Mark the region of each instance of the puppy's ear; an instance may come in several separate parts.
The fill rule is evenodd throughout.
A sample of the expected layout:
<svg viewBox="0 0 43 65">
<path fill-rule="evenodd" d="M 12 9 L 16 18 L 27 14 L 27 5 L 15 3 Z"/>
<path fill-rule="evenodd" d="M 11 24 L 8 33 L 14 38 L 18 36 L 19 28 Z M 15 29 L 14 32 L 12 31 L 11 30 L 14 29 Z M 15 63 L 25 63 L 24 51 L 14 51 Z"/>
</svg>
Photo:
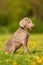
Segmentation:
<svg viewBox="0 0 43 65">
<path fill-rule="evenodd" d="M 24 19 L 20 21 L 19 25 L 24 28 L 26 24 L 26 23 Z"/>
</svg>

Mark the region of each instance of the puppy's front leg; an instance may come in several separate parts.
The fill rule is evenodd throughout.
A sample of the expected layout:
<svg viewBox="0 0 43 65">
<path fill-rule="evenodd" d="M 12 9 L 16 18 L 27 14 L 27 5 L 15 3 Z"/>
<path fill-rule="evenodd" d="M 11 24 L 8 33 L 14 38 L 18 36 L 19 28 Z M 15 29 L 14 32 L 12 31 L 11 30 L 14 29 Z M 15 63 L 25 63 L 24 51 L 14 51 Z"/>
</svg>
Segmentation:
<svg viewBox="0 0 43 65">
<path fill-rule="evenodd" d="M 26 44 L 23 44 L 24 52 L 27 53 L 28 53 L 28 49 Z"/>
</svg>

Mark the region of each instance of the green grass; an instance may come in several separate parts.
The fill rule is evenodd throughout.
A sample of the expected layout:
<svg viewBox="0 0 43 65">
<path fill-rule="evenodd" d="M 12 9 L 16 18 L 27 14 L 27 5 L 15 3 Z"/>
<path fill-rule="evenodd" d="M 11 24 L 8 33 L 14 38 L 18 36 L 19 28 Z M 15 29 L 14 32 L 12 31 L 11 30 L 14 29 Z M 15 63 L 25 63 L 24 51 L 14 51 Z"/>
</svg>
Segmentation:
<svg viewBox="0 0 43 65">
<path fill-rule="evenodd" d="M 31 34 L 29 39 L 30 39 L 28 42 L 28 50 L 29 50 L 28 54 L 25 54 L 23 48 L 21 46 L 21 48 L 17 50 L 15 54 L 9 54 L 6 52 L 7 53 L 3 53 L 3 48 L 8 39 L 13 35 L 10 34 L 3 34 L 5 35 L 0 35 L 0 65 L 43 65 L 43 34 Z"/>
</svg>

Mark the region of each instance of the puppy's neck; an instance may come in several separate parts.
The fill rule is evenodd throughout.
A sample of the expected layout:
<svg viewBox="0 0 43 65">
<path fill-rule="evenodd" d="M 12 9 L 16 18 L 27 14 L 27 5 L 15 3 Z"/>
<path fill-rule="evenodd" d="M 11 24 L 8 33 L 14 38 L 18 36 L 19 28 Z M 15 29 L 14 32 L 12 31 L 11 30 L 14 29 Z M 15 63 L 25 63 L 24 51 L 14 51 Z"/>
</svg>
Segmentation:
<svg viewBox="0 0 43 65">
<path fill-rule="evenodd" d="M 19 27 L 22 29 L 20 30 L 27 31 L 28 32 L 27 28 Z"/>
<path fill-rule="evenodd" d="M 20 27 L 19 29 L 25 33 L 25 31 L 28 35 L 29 37 L 30 33 L 29 33 L 27 28 L 24 28 Z"/>
</svg>

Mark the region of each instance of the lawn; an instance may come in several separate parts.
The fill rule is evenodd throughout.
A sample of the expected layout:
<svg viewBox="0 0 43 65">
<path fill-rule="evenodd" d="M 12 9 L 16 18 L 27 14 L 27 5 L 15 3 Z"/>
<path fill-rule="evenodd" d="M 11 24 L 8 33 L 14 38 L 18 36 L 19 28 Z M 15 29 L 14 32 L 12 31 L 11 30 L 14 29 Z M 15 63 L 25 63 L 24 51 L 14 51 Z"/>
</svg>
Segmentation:
<svg viewBox="0 0 43 65">
<path fill-rule="evenodd" d="M 3 49 L 4 45 L 7 41 L 12 35 L 10 34 L 3 34 L 5 35 L 0 35 L 0 65 L 43 65 L 43 34 L 31 34 L 29 39 L 31 40 L 29 40 L 27 45 L 29 50 L 28 54 L 25 54 L 22 47 L 21 48 L 17 50 L 15 54 L 10 54 L 7 52 L 3 53 Z"/>
</svg>

